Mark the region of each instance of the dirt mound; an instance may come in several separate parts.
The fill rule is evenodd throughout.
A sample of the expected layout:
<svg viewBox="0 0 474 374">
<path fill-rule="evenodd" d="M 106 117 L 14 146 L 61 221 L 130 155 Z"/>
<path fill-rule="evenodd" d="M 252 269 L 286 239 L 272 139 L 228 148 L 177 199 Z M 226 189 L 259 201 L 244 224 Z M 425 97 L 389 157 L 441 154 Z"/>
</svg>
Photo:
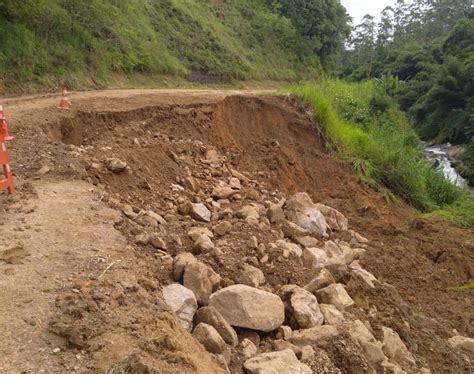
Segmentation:
<svg viewBox="0 0 474 374">
<path fill-rule="evenodd" d="M 381 339 L 383 326 L 395 330 L 416 358 L 417 367 L 427 366 L 436 371 L 468 372 L 468 361 L 446 343 L 455 329 L 462 335 L 473 336 L 472 293 L 449 291 L 448 287 L 473 279 L 472 230 L 462 229 L 446 222 L 420 220 L 409 207 L 388 205 L 382 196 L 354 175 L 351 164 L 335 160 L 326 150 L 324 137 L 310 118 L 310 110 L 287 97 L 230 96 L 222 100 L 152 105 L 119 111 L 99 111 L 84 107 L 73 115 L 43 125 L 41 134 L 27 126 L 21 129 L 23 139 L 12 148 L 12 162 L 16 175 L 23 180 L 34 178 L 83 178 L 100 188 L 101 200 L 124 211 L 126 216 L 115 226 L 132 242 L 150 230 L 146 212 L 152 211 L 167 222 L 152 229 L 164 242 L 163 248 L 134 246 L 129 255 L 140 265 L 112 268 L 104 281 L 78 282 L 74 292 L 58 293 L 57 316 L 52 319 L 51 331 L 63 337 L 73 350 L 82 350 L 88 356 L 89 368 L 114 368 L 118 370 L 170 372 L 178 367 L 181 372 L 209 372 L 216 363 L 209 358 L 199 366 L 202 349 L 194 340 L 188 341 L 160 297 L 160 288 L 173 282 L 173 256 L 189 251 L 220 275 L 222 287 L 239 282 L 239 274 L 247 263 L 263 270 L 266 281 L 265 290 L 275 293 L 286 284 L 306 285 L 319 273 L 315 270 L 302 268 L 301 263 L 274 253 L 271 245 L 283 239 L 282 231 L 269 224 L 243 219 L 239 212 L 251 205 L 259 211 L 296 192 L 307 191 L 315 201 L 334 207 L 349 218 L 350 225 L 369 239 L 362 265 L 386 285 L 375 290 L 351 291 L 357 306 L 352 315 L 369 323 L 376 338 Z M 310 363 L 314 370 L 364 371 L 367 365 L 351 339 L 341 338 L 315 355 L 320 360 Z M 221 220 L 231 225 L 229 233 L 211 240 L 222 253 L 215 255 L 197 248 L 187 232 L 196 225 L 211 228 Z M 198 223 L 184 213 L 187 203 L 204 203 L 212 213 L 211 223 Z M 240 339 L 251 337 L 261 351 L 272 350 L 274 334 L 256 334 L 244 329 L 236 329 Z M 228 198 L 213 199 L 214 190 L 221 182 L 230 183 L 230 178 L 237 178 L 242 186 Z M 242 363 L 241 351 L 233 350 L 226 359 L 232 372 L 240 372 Z M 121 173 L 110 172 L 106 160 L 112 158 L 123 161 L 127 168 Z M 343 243 L 351 240 L 347 233 L 332 232 L 331 239 Z M 19 167 L 33 157 L 36 167 L 31 169 Z M 40 150 L 31 146 L 41 138 Z M 317 365 L 327 361 L 326 368 Z"/>
</svg>

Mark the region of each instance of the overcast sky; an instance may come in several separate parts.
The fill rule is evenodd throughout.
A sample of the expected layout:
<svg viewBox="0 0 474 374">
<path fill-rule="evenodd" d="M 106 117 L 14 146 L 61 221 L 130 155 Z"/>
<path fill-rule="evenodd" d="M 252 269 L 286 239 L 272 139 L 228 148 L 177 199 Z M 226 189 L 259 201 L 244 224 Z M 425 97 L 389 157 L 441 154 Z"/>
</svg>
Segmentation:
<svg viewBox="0 0 474 374">
<path fill-rule="evenodd" d="M 365 14 L 370 14 L 375 16 L 379 16 L 380 12 L 388 5 L 394 5 L 396 1 L 394 0 L 341 0 L 341 2 L 346 8 L 349 14 L 353 19 L 354 26 L 355 25 L 359 24 Z"/>
</svg>

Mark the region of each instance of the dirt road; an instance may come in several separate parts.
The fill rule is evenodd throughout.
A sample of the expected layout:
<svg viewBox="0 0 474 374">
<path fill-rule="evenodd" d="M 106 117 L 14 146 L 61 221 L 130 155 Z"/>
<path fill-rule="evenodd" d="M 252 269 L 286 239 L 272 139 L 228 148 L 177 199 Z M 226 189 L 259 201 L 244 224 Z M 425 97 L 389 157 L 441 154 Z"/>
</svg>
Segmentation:
<svg viewBox="0 0 474 374">
<path fill-rule="evenodd" d="M 271 91 L 115 90 L 71 93 L 72 111 L 57 110 L 60 96 L 54 95 L 1 99 L 15 139 L 8 145 L 18 193 L 14 198 L 0 193 L 0 287 L 0 372 L 88 372 L 100 370 L 114 372 L 189 372 L 211 373 L 222 371 L 220 364 L 181 328 L 160 295 L 162 287 L 172 282 L 172 257 L 193 247 L 186 232 L 197 223 L 177 211 L 184 200 L 208 202 L 213 186 L 233 168 L 253 182 L 244 186 L 239 200 L 231 201 L 238 210 L 244 203 L 264 206 L 266 201 L 301 191 L 308 192 L 314 200 L 336 208 L 349 218 L 350 226 L 370 239 L 363 266 L 390 287 L 365 295 L 356 314 L 370 323 L 377 338 L 383 325 L 395 329 L 416 357 L 417 367 L 428 367 L 435 372 L 468 372 L 470 360 L 446 344 L 454 329 L 465 336 L 474 336 L 473 293 L 449 291 L 448 287 L 472 280 L 474 276 L 473 231 L 442 221 L 426 221 L 407 206 L 387 204 L 384 197 L 355 176 L 350 165 L 332 158 L 326 151 L 324 137 L 310 121 L 308 108 L 299 105 L 289 98 L 261 96 Z M 238 264 L 254 256 L 248 240 L 253 236 L 268 249 L 280 235 L 276 229 L 248 226 L 214 205 L 217 220 L 229 219 L 234 228 L 227 238 L 216 241 L 225 252 L 219 262 L 204 254 L 201 258 L 222 276 L 224 284 L 231 284 Z M 167 225 L 155 227 L 166 242 L 166 250 L 138 247 L 134 241 L 144 228 L 119 211 L 129 204 L 135 214 L 151 210 L 166 218 Z M 311 274 L 290 263 L 282 272 L 261 263 L 269 289 L 274 292 L 289 282 L 304 286 Z M 104 167 L 104 160 L 112 156 L 126 162 L 130 172 L 115 175 Z M 343 353 L 328 351 L 333 364 L 328 372 L 346 372 L 357 363 L 337 359 Z M 221 154 L 225 168 L 215 170 L 201 161 L 209 148 Z M 226 362 L 233 373 L 241 370 L 241 353 L 233 350 Z M 270 348 L 273 335 L 258 335 L 261 350 Z M 198 184 L 194 186 L 185 180 L 190 174 Z M 239 330 L 239 338 L 253 336 Z"/>
</svg>

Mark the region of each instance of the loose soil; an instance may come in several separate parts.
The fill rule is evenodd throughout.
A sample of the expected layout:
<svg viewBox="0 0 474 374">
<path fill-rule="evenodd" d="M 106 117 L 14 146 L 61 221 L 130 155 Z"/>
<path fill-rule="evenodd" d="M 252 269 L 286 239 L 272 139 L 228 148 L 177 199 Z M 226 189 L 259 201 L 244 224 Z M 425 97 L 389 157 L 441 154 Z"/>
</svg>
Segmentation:
<svg viewBox="0 0 474 374">
<path fill-rule="evenodd" d="M 409 206 L 391 204 L 354 174 L 350 163 L 336 160 L 327 150 L 324 136 L 312 121 L 310 109 L 287 97 L 264 96 L 249 92 L 219 91 L 162 91 L 130 90 L 72 93 L 73 111 L 61 111 L 55 108 L 58 98 L 49 96 L 4 100 L 14 140 L 8 145 L 18 193 L 14 198 L 0 193 L 0 328 L 6 337 L 0 340 L 0 372 L 87 372 L 101 370 L 113 372 L 220 372 L 219 364 L 184 332 L 161 299 L 161 287 L 171 283 L 171 256 L 193 247 L 186 233 L 196 223 L 186 217 L 179 217 L 162 230 L 168 242 L 168 254 L 136 247 L 133 241 L 138 228 L 113 208 L 122 203 L 166 215 L 179 198 L 207 197 L 220 173 L 208 173 L 200 160 L 207 149 L 216 149 L 228 165 L 256 182 L 244 186 L 241 204 L 261 200 L 267 193 L 276 199 L 300 191 L 308 192 L 314 200 L 336 208 L 349 218 L 350 226 L 370 240 L 363 266 L 380 280 L 393 286 L 361 295 L 361 319 L 369 321 L 377 335 L 382 325 L 396 330 L 415 355 L 419 367 L 428 367 L 434 372 L 470 372 L 468 360 L 448 346 L 446 341 L 456 330 L 462 335 L 474 337 L 473 291 L 451 291 L 450 287 L 471 281 L 474 277 L 474 230 L 462 228 L 446 221 L 421 219 Z M 254 254 L 248 243 L 251 236 L 255 236 L 259 243 L 269 243 L 278 239 L 274 232 L 257 228 L 232 218 L 233 230 L 229 238 L 217 240 L 215 244 L 225 252 L 220 259 L 198 254 L 201 260 L 212 266 L 228 284 L 232 284 L 235 269 Z M 304 285 L 314 276 L 313 272 L 299 272 L 291 262 L 279 264 L 277 259 L 263 268 L 270 292 L 289 282 Z M 106 157 L 116 157 L 127 162 L 132 172 L 119 175 L 105 172 L 99 167 Z M 176 190 L 175 184 L 182 184 L 189 171 L 199 182 L 199 193 Z M 351 372 L 350 363 L 340 363 L 339 370 Z M 241 369 L 235 358 L 230 366 L 234 373 Z M 335 347 L 331 357 L 337 366 L 337 351 Z M 369 313 L 375 305 L 378 313 Z"/>
</svg>

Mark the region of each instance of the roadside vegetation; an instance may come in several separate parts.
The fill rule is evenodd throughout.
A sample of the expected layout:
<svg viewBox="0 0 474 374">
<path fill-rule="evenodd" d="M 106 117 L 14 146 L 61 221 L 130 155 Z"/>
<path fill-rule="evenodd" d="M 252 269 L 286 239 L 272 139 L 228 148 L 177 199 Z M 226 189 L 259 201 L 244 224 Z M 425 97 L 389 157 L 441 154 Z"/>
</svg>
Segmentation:
<svg viewBox="0 0 474 374">
<path fill-rule="evenodd" d="M 380 15 L 379 21 L 371 15 L 366 15 L 361 24 L 357 25 L 350 40 L 351 48 L 345 51 L 339 71 L 339 76 L 350 81 L 359 81 L 374 78 L 390 82 L 388 93 L 399 102 L 401 109 L 407 113 L 419 135 L 425 140 L 438 143 L 449 142 L 455 145 L 463 145 L 464 151 L 458 160 L 458 170 L 474 186 L 474 11 L 471 0 L 427 1 L 423 0 L 403 1 L 398 1 L 393 7 L 386 7 Z"/>
<path fill-rule="evenodd" d="M 295 95 L 313 106 L 315 119 L 323 128 L 335 152 L 341 157 L 351 161 L 356 171 L 368 182 L 385 193 L 389 200 L 396 196 L 431 217 L 440 217 L 452 220 L 464 225 L 474 225 L 474 199 L 466 192 L 450 183 L 437 171 L 425 161 L 417 133 L 411 126 L 406 116 L 399 108 L 397 102 L 388 95 L 380 81 L 368 80 L 358 83 L 348 83 L 338 80 L 326 79 L 316 84 L 301 85 L 292 90 Z"/>
<path fill-rule="evenodd" d="M 87 1 L 65 0 L 1 0 L 0 5 L 0 91 L 27 92 L 36 88 L 56 88 L 66 82 L 72 88 L 109 86 L 117 79 L 124 81 L 142 78 L 141 81 L 156 80 L 165 75 L 168 80 L 183 80 L 200 83 L 226 83 L 251 79 L 295 81 L 304 78 L 316 78 L 321 72 L 321 57 L 327 60 L 341 51 L 345 39 L 350 32 L 345 11 L 336 0 L 324 1 L 339 7 L 315 8 L 309 14 L 325 27 L 309 32 L 295 26 L 273 1 L 255 0 L 236 0 L 214 4 L 201 0 L 93 0 Z M 340 30 L 336 39 L 334 30 Z"/>
</svg>

